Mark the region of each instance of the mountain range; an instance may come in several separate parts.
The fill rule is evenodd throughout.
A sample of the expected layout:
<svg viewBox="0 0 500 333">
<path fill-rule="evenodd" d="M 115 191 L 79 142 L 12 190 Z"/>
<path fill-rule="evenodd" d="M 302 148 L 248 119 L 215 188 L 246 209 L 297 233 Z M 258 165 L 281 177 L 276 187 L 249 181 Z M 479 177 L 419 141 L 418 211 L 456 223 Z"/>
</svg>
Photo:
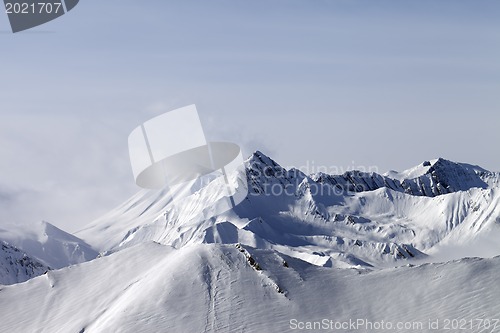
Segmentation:
<svg viewBox="0 0 500 333">
<path fill-rule="evenodd" d="M 18 227 L 0 229 L 0 305 L 2 324 L 0 331 L 122 332 L 153 331 L 190 332 L 278 332 L 302 330 L 317 331 L 353 320 L 364 320 L 365 326 L 350 326 L 342 331 L 374 331 L 365 325 L 381 322 L 410 325 L 397 331 L 436 331 L 429 327 L 436 323 L 444 331 L 447 319 L 465 319 L 473 332 L 485 331 L 484 320 L 496 321 L 500 312 L 500 290 L 497 278 L 500 268 L 500 207 L 500 173 L 488 171 L 478 166 L 440 159 L 430 160 L 402 172 L 391 171 L 384 174 L 350 171 L 340 175 L 317 173 L 308 175 L 296 169 L 286 169 L 261 152 L 254 152 L 241 168 L 227 176 L 235 189 L 248 194 L 243 201 L 230 210 L 220 210 L 228 195 L 224 187 L 212 183 L 188 196 L 180 194 L 190 186 L 156 191 L 142 190 L 118 207 L 72 235 L 44 221 L 28 230 Z"/>
</svg>

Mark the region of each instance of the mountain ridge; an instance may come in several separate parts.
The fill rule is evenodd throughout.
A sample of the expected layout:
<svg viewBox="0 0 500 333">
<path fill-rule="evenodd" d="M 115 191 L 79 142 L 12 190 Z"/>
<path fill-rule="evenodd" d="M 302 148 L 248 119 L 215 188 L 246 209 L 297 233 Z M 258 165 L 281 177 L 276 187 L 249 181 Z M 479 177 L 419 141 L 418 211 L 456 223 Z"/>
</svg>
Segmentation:
<svg viewBox="0 0 500 333">
<path fill-rule="evenodd" d="M 423 259 L 431 249 L 445 239 L 455 237 L 460 242 L 489 228 L 496 229 L 491 217 L 499 212 L 494 203 L 498 196 L 495 185 L 489 185 L 480 177 L 489 177 L 495 173 L 438 158 L 430 164 L 423 174 L 402 181 L 378 174 L 352 171 L 339 175 L 314 174 L 309 176 L 297 169 L 286 169 L 260 151 L 256 151 L 247 159 L 245 170 L 228 176 L 235 187 L 248 191 L 247 197 L 235 208 L 222 214 L 211 213 L 212 209 L 225 194 L 208 186 L 183 201 L 184 213 L 169 208 L 171 198 L 167 192 L 142 192 L 119 209 L 82 231 L 82 237 L 108 239 L 106 246 L 101 251 L 114 251 L 146 241 L 154 241 L 179 248 L 190 244 L 212 242 L 225 244 L 240 243 L 256 247 L 268 248 L 321 266 L 340 267 L 382 267 L 396 265 L 398 261 Z M 489 218 L 479 224 L 474 214 L 481 211 L 481 205 L 492 211 Z M 116 240 L 109 242 L 111 236 Z"/>
<path fill-rule="evenodd" d="M 368 323 L 405 323 L 411 326 L 397 328 L 398 332 L 426 331 L 430 322 L 438 321 L 442 330 L 444 318 L 478 318 L 495 319 L 500 311 L 500 293 L 497 277 L 500 272 L 500 188 L 495 180 L 498 174 L 444 160 L 430 162 L 406 173 L 414 176 L 405 191 L 404 179 L 391 178 L 386 175 L 351 172 L 340 175 L 307 175 L 295 169 L 287 170 L 259 151 L 248 159 L 246 168 L 227 175 L 232 187 L 247 194 L 243 201 L 230 210 L 222 211 L 219 205 L 227 199 L 228 192 L 221 186 L 211 183 L 191 195 L 181 188 L 139 192 L 121 205 L 89 225 L 72 238 L 44 223 L 34 237 L 40 242 L 47 238 L 63 239 L 71 243 L 83 239 L 101 253 L 97 258 L 47 272 L 26 282 L 0 287 L 1 332 L 23 331 L 120 332 L 154 331 L 195 332 L 293 332 L 311 325 L 310 331 L 322 331 L 324 322 L 333 325 L 363 319 L 366 325 L 352 329 L 361 332 L 374 332 Z M 483 332 L 485 327 L 475 322 L 468 332 Z M 441 260 L 443 253 L 449 253 L 451 258 Z M 486 184 L 478 183 L 477 176 Z"/>
<path fill-rule="evenodd" d="M 81 239 L 60 229 L 48 222 L 42 221 L 26 225 L 17 225 L 3 226 L 0 230 L 0 239 L 20 249 L 29 255 L 53 269 L 57 269 L 93 259 L 99 254 L 91 246 Z"/>
<path fill-rule="evenodd" d="M 43 274 L 52 268 L 45 265 L 34 258 L 31 257 L 21 250 L 4 241 L 0 241 L 0 285 L 14 284 L 24 282 L 35 277 Z"/>
</svg>

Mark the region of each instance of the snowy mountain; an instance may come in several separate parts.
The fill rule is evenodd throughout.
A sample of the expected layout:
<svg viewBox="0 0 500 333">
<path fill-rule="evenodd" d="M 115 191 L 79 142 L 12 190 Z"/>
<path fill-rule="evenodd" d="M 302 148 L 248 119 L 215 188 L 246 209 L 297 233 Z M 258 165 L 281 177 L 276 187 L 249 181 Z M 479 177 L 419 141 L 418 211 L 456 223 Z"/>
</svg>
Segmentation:
<svg viewBox="0 0 500 333">
<path fill-rule="evenodd" d="M 340 175 L 317 174 L 309 176 L 295 169 L 287 170 L 260 152 L 256 152 L 247 160 L 245 169 L 231 176 L 231 181 L 244 191 L 242 178 L 247 182 L 249 195 L 235 209 L 219 215 L 213 213 L 218 202 L 226 197 L 223 190 L 209 186 L 183 201 L 184 212 L 169 209 L 170 195 L 164 191 L 139 193 L 124 204 L 77 234 L 100 250 L 113 252 L 125 247 L 149 241 L 153 241 L 180 248 L 189 244 L 214 243 L 231 244 L 238 243 L 258 248 L 272 249 L 283 254 L 301 259 L 316 265 L 335 267 L 381 267 L 392 266 L 399 261 L 422 259 L 443 245 L 458 246 L 464 243 L 481 242 L 485 235 L 499 234 L 500 194 L 498 173 L 492 173 L 478 167 L 437 159 L 401 173 L 392 172 L 385 175 L 353 171 Z M 500 253 L 500 247 L 482 248 L 486 253 Z M 476 255 L 484 254 L 480 250 Z"/>
<path fill-rule="evenodd" d="M 50 268 L 41 263 L 35 259 L 28 256 L 28 255 L 17 248 L 3 241 L 0 241 L 0 284 L 6 285 L 23 282 L 47 272 Z"/>
<path fill-rule="evenodd" d="M 47 222 L 34 223 L 27 225 L 11 225 L 0 228 L 0 239 L 16 247 L 47 266 L 56 269 L 94 259 L 99 254 L 92 247 L 82 240 L 62 230 Z"/>
<path fill-rule="evenodd" d="M 227 201 L 227 191 L 214 182 L 189 196 L 188 187 L 157 191 L 141 191 L 121 205 L 76 234 L 79 238 L 64 233 L 47 224 L 27 237 L 26 231 L 0 231 L 0 238 L 24 250 L 30 242 L 21 243 L 22 239 L 36 240 L 33 254 L 38 251 L 64 265 L 89 260 L 80 264 L 49 271 L 24 283 L 0 287 L 0 332 L 25 331 L 60 332 L 274 332 L 331 330 L 373 333 L 373 324 L 407 325 L 402 327 L 386 326 L 378 331 L 421 332 L 445 330 L 446 320 L 465 320 L 468 332 L 490 332 L 493 324 L 500 329 L 500 290 L 497 279 L 500 271 L 500 174 L 467 164 L 436 159 L 402 172 L 391 171 L 383 175 L 354 171 L 339 175 L 317 174 L 307 175 L 295 169 L 287 170 L 261 152 L 255 152 L 242 168 L 227 176 L 233 187 L 248 195 L 237 207 L 222 213 L 221 204 Z M 64 256 L 50 255 L 45 249 L 49 244 Z M 341 326 L 352 321 L 357 325 Z M 179 198 L 174 206 L 172 197 Z"/>
<path fill-rule="evenodd" d="M 1 332 L 243 332 L 319 332 L 324 330 L 306 330 L 297 328 L 324 322 L 334 326 L 360 320 L 359 325 L 336 330 L 343 332 L 423 332 L 444 331 L 445 319 L 472 320 L 472 327 L 465 332 L 490 332 L 500 312 L 498 277 L 500 273 L 500 258 L 486 259 L 467 259 L 441 264 L 427 264 L 415 267 L 408 266 L 371 272 L 360 270 L 323 268 L 280 254 L 276 251 L 248 248 L 240 249 L 233 245 L 204 244 L 189 246 L 178 249 L 156 243 L 144 243 L 80 265 L 53 271 L 22 284 L 0 287 Z M 382 321 L 392 329 L 372 330 L 369 325 L 381 325 Z M 437 320 L 440 330 L 430 330 L 429 325 Z M 398 322 L 408 326 L 396 329 Z M 486 331 L 486 318 L 489 325 Z"/>
<path fill-rule="evenodd" d="M 420 165 L 400 173 L 393 171 L 387 173 L 383 176 L 373 173 L 369 174 L 356 171 L 348 172 L 341 176 L 335 176 L 320 174 L 314 176 L 315 180 L 326 182 L 334 186 L 339 186 L 350 191 L 358 192 L 375 190 L 382 187 L 386 187 L 393 190 L 413 195 L 433 197 L 439 195 L 460 191 L 464 191 L 474 188 L 482 188 L 484 189 L 488 187 L 487 181 L 498 179 L 498 175 L 487 171 L 478 167 L 474 167 L 466 164 L 453 162 L 441 158 L 431 161 L 425 161 Z"/>
</svg>

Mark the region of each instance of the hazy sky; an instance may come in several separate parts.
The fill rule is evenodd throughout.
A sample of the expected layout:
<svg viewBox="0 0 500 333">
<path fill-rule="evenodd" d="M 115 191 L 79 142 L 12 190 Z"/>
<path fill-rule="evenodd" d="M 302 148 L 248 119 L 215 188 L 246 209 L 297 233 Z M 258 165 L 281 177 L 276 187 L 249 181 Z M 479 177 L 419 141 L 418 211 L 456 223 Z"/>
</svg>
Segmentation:
<svg viewBox="0 0 500 333">
<path fill-rule="evenodd" d="M 128 159 L 127 138 L 132 129 L 149 118 L 175 108 L 196 103 L 210 140 L 227 140 L 241 144 L 247 154 L 258 148 L 285 166 L 326 166 L 343 170 L 354 166 L 375 167 L 382 173 L 390 169 L 401 170 L 438 156 L 479 165 L 491 170 L 500 170 L 500 61 L 500 1 L 434 1 L 318 0 L 248 1 L 82 0 L 74 10 L 55 21 L 23 33 L 11 34 L 6 15 L 0 13 L 0 172 L 0 224 L 46 220 L 69 231 L 74 231 L 120 203 L 136 191 Z"/>
</svg>

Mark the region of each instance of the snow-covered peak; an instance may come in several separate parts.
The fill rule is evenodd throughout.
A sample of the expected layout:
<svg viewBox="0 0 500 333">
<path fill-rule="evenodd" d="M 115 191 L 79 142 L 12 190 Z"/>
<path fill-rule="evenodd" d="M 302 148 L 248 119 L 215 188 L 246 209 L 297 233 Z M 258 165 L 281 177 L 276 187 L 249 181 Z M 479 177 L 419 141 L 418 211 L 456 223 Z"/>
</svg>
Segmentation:
<svg viewBox="0 0 500 333">
<path fill-rule="evenodd" d="M 490 209 L 497 195 L 481 198 L 478 193 L 487 186 L 471 167 L 442 159 L 434 160 L 415 168 L 400 180 L 374 173 L 352 171 L 339 175 L 319 174 L 308 176 L 294 169 L 287 170 L 260 151 L 255 151 L 246 162 L 246 169 L 228 177 L 233 180 L 246 176 L 248 191 L 246 198 L 233 209 L 219 214 L 215 208 L 228 194 L 223 188 L 209 185 L 182 201 L 183 213 L 171 205 L 171 195 L 168 191 L 150 192 L 142 191 L 118 208 L 78 234 L 102 251 L 116 251 L 148 241 L 154 241 L 180 248 L 190 244 L 209 243 L 239 243 L 256 248 L 268 248 L 318 265 L 338 267 L 392 265 L 395 261 L 425 256 L 425 251 L 437 244 L 468 218 L 476 227 L 470 234 L 478 232 L 477 216 L 471 214 L 480 209 Z M 487 218 L 480 223 L 490 224 L 493 219 Z M 470 198 L 472 194 L 478 197 L 474 201 Z"/>
<path fill-rule="evenodd" d="M 392 170 L 382 175 L 401 181 L 407 179 L 414 179 L 422 176 L 428 173 L 430 168 L 439 160 L 437 159 L 425 161 L 418 165 L 403 171 L 399 172 Z"/>
<path fill-rule="evenodd" d="M 264 166 L 278 166 L 278 163 L 276 162 L 271 158 L 265 154 L 258 150 L 255 150 L 246 161 L 246 163 L 250 164 L 254 164 L 255 163 L 260 164 Z"/>
<path fill-rule="evenodd" d="M 341 191 L 352 193 L 376 190 L 383 187 L 413 195 L 431 197 L 459 191 L 464 191 L 474 188 L 486 188 L 490 185 L 498 185 L 499 174 L 490 172 L 478 166 L 450 161 L 442 158 L 425 161 L 414 167 L 401 172 L 391 171 L 382 175 L 373 172 L 369 173 L 356 170 L 346 172 L 341 175 L 335 175 L 320 173 L 309 175 L 310 179 L 315 182 L 332 186 Z M 262 188 L 262 184 L 278 182 L 285 186 L 289 183 L 298 183 L 308 176 L 295 169 L 287 170 L 260 151 L 256 151 L 248 160 L 247 172 L 250 184 L 257 191 Z"/>
<path fill-rule="evenodd" d="M 0 240 L 3 240 L 16 247 L 21 249 L 32 257 L 53 268 L 60 268 L 90 260 L 95 258 L 99 253 L 84 241 L 75 236 L 64 231 L 45 221 L 23 225 L 10 225 L 0 228 Z"/>
<path fill-rule="evenodd" d="M 274 188 L 281 187 L 286 187 L 293 184 L 297 185 L 306 175 L 295 169 L 288 170 L 284 168 L 271 158 L 259 151 L 255 151 L 245 162 L 246 170 L 245 168 L 249 192 L 252 193 L 263 194 Z"/>
<path fill-rule="evenodd" d="M 415 179 L 434 172 L 438 172 L 442 174 L 449 174 L 454 173 L 460 176 L 471 175 L 477 175 L 479 176 L 491 172 L 479 166 L 463 163 L 454 162 L 443 158 L 436 158 L 438 159 L 427 160 L 418 165 L 403 171 L 399 172 L 392 170 L 383 175 L 401 181 L 409 179 Z"/>
<path fill-rule="evenodd" d="M 145 322 L 150 330 L 221 332 L 230 331 L 286 331 L 292 328 L 290 318 L 305 320 L 331 318 L 344 322 L 357 318 L 398 322 L 418 321 L 426 324 L 430 318 L 494 318 L 500 310 L 498 282 L 500 259 L 468 259 L 442 264 L 431 264 L 446 252 L 454 259 L 470 255 L 491 256 L 500 254 L 500 189 L 493 180 L 499 175 L 468 165 L 440 159 L 434 160 L 393 176 L 352 171 L 339 175 L 320 174 L 309 176 L 284 168 L 260 152 L 255 152 L 247 162 L 246 169 L 228 175 L 229 182 L 248 180 L 248 196 L 231 210 L 214 209 L 229 193 L 211 183 L 189 196 L 183 197 L 182 204 L 172 206 L 172 197 L 181 192 L 161 191 L 141 191 L 115 210 L 93 223 L 79 234 L 101 250 L 111 250 L 98 259 L 69 268 L 52 271 L 29 282 L 12 286 L 0 286 L 0 309 L 4 331 L 34 331 L 41 327 L 51 331 L 97 332 L 143 330 Z M 48 223 L 42 223 L 28 231 L 19 231 L 20 239 L 34 240 L 45 247 L 54 248 L 50 241 L 81 246 L 80 239 L 71 237 Z M 16 262 L 12 253 L 22 257 L 18 266 L 25 267 L 26 254 L 5 244 L 2 250 L 10 256 L 3 262 Z"/>
<path fill-rule="evenodd" d="M 473 187 L 482 188 L 486 188 L 487 184 L 481 179 L 480 174 L 477 173 L 475 169 L 471 168 L 470 165 L 454 162 L 440 158 L 429 168 L 427 173 L 437 181 L 441 182 L 444 186 L 452 191 L 468 190 Z"/>
<path fill-rule="evenodd" d="M 484 169 L 477 166 L 473 166 L 469 164 L 453 162 L 442 158 L 439 158 L 434 160 L 426 161 L 414 167 L 402 172 L 390 171 L 383 176 L 394 179 L 400 182 L 406 193 L 429 196 L 433 196 L 460 191 L 465 191 L 471 188 L 487 188 L 488 184 L 484 178 L 491 173 Z"/>
</svg>

